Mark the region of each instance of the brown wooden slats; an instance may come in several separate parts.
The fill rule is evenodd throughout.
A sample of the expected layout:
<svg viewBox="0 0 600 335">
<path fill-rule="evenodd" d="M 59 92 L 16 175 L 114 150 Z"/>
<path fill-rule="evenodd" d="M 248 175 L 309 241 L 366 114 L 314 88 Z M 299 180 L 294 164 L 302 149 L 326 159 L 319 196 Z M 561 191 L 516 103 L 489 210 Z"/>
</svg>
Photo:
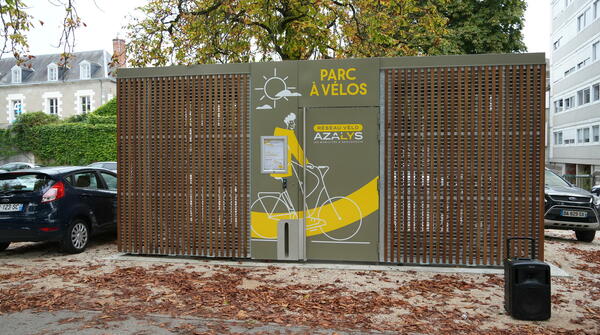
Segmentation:
<svg viewBox="0 0 600 335">
<path fill-rule="evenodd" d="M 117 117 L 117 149 L 120 155 L 127 156 L 128 140 L 128 119 L 125 117 L 130 113 L 126 104 L 125 93 L 128 89 L 127 85 L 128 81 L 123 80 L 118 82 L 117 87 L 117 104 L 121 107 Z M 127 217 L 122 209 L 125 199 L 128 199 L 121 193 L 117 193 L 117 222 L 119 222 L 117 231 L 118 249 L 122 251 L 123 245 L 123 239 L 125 236 L 124 228 L 128 225 L 124 223 Z M 121 168 L 121 171 L 126 171 L 122 160 L 119 159 L 117 163 L 117 169 Z M 118 181 L 118 189 L 125 189 L 124 180 L 119 178 Z"/>
<path fill-rule="evenodd" d="M 384 151 L 384 209 L 383 260 L 387 262 L 434 264 L 501 266 L 505 254 L 504 245 L 507 236 L 530 236 L 538 239 L 538 257 L 543 259 L 542 249 L 543 239 L 543 127 L 545 70 L 543 65 L 513 65 L 509 66 L 479 66 L 412 69 L 388 69 L 384 75 L 385 99 L 383 124 L 385 137 Z M 512 253 L 521 255 L 528 253 L 527 243 L 518 243 Z"/>
<path fill-rule="evenodd" d="M 248 236 L 249 210 L 248 200 L 249 184 L 249 136 L 248 75 L 205 75 L 201 76 L 118 79 L 119 114 L 118 119 L 118 168 L 119 172 L 118 217 L 119 251 L 140 254 L 167 254 L 249 258 Z"/>
</svg>

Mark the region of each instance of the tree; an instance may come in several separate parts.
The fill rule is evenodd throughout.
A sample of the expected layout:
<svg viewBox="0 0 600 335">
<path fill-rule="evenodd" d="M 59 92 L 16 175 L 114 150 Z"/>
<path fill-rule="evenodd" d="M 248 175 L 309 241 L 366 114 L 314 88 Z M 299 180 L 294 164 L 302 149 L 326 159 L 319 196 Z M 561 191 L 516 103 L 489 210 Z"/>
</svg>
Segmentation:
<svg viewBox="0 0 600 335">
<path fill-rule="evenodd" d="M 448 19 L 447 27 L 450 33 L 448 37 L 452 46 L 448 52 L 453 53 L 477 54 L 484 53 L 505 53 L 526 51 L 526 47 L 523 41 L 522 29 L 524 25 L 524 15 L 526 8 L 526 0 L 464 0 L 446 1 L 437 1 L 438 7 L 443 15 Z"/>
<path fill-rule="evenodd" d="M 446 28 L 446 20 L 431 1 L 417 1 L 413 0 L 387 1 L 356 0 L 341 2 L 333 1 L 342 9 L 338 11 L 338 19 L 340 23 L 340 43 L 337 47 L 343 57 L 373 57 L 419 55 L 433 55 L 445 53 L 450 47 L 446 38 L 448 32 Z M 447 1 L 442 0 L 441 4 Z"/>
<path fill-rule="evenodd" d="M 398 0 L 382 1 L 360 0 L 153 0 L 140 8 L 146 17 L 133 21 L 128 27 L 130 33 L 129 54 L 136 55 L 130 62 L 135 66 L 177 64 L 242 62 L 277 59 L 281 60 L 429 54 L 435 54 L 445 51 L 446 21 L 429 0 Z"/>
<path fill-rule="evenodd" d="M 45 23 L 41 20 L 37 20 L 27 13 L 27 6 L 23 0 L 0 0 L 0 22 L 2 26 L 0 33 L 3 42 L 0 57 L 11 53 L 20 64 L 33 57 L 29 53 L 29 47 L 26 34 L 36 24 L 42 25 Z M 49 4 L 64 7 L 65 13 L 63 21 L 63 30 L 60 36 L 58 45 L 64 47 L 63 58 L 65 62 L 68 59 L 73 48 L 75 40 L 75 30 L 82 25 L 85 25 L 77 13 L 75 4 L 75 0 L 48 0 Z"/>
</svg>

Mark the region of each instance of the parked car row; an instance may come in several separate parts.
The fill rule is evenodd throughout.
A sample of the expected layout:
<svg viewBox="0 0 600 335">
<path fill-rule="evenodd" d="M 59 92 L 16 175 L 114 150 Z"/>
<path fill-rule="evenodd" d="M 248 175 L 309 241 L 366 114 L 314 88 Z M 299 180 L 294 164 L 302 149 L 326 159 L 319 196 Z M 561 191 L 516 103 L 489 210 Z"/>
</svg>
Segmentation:
<svg viewBox="0 0 600 335">
<path fill-rule="evenodd" d="M 0 251 L 5 249 L 13 242 L 58 241 L 65 252 L 76 253 L 84 251 L 93 235 L 109 231 L 116 231 L 116 212 L 117 174 L 109 169 L 89 167 L 38 167 L 8 172 L 0 173 Z"/>
<path fill-rule="evenodd" d="M 25 169 L 37 168 L 42 166 L 31 163 L 25 162 L 12 162 L 0 166 L 0 173 L 13 171 Z M 117 162 L 109 161 L 103 162 L 95 162 L 88 165 L 90 167 L 102 168 L 110 170 L 117 173 Z"/>
<path fill-rule="evenodd" d="M 77 253 L 84 251 L 88 244 L 91 236 L 99 233 L 116 230 L 116 205 L 117 185 L 116 162 L 99 162 L 86 167 L 42 167 L 30 165 L 23 169 L 16 163 L 10 166 L 3 165 L 13 170 L 0 173 L 0 251 L 4 250 L 13 242 L 59 241 L 64 252 Z M 600 194 L 600 187 L 593 188 L 593 194 L 575 186 L 546 168 L 545 175 L 545 228 L 574 230 L 578 240 L 591 243 L 600 227 Z"/>
</svg>

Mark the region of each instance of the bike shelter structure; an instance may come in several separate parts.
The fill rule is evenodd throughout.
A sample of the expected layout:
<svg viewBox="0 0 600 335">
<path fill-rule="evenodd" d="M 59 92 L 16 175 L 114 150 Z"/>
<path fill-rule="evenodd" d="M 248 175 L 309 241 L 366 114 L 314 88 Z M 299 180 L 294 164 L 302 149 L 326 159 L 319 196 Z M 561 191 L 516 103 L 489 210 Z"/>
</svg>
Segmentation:
<svg viewBox="0 0 600 335">
<path fill-rule="evenodd" d="M 345 261 L 476 266 L 501 266 L 504 254 L 503 240 L 513 236 L 527 236 L 538 239 L 539 257 L 543 259 L 543 211 L 545 55 L 541 54 L 521 54 L 296 61 L 242 64 L 182 66 L 118 70 L 118 160 L 119 180 L 118 213 L 120 251 L 132 253 L 264 259 Z M 516 244 L 514 254 L 526 254 L 525 245 Z"/>
</svg>

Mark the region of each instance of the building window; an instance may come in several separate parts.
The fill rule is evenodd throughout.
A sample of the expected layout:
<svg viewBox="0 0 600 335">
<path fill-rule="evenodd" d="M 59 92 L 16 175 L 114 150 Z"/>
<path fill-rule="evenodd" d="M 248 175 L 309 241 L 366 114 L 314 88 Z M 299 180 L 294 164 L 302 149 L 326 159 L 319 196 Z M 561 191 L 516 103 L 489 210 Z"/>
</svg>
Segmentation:
<svg viewBox="0 0 600 335">
<path fill-rule="evenodd" d="M 572 96 L 570 97 L 565 99 L 564 102 L 564 110 L 567 110 L 574 107 L 574 96 Z"/>
<path fill-rule="evenodd" d="M 80 97 L 81 113 L 84 114 L 85 114 L 91 111 L 91 100 L 90 96 L 82 96 Z"/>
<path fill-rule="evenodd" d="M 599 48 L 600 44 L 600 41 L 596 41 L 592 46 L 592 61 L 596 61 L 600 55 L 599 52 L 600 52 Z"/>
<path fill-rule="evenodd" d="M 574 72 L 576 68 L 574 67 L 571 68 L 566 71 L 565 71 L 564 75 L 565 77 Z"/>
<path fill-rule="evenodd" d="M 57 115 L 58 113 L 58 98 L 48 98 L 47 101 L 47 112 L 52 115 Z"/>
<path fill-rule="evenodd" d="M 554 144 L 557 145 L 562 145 L 563 143 L 563 135 L 562 131 L 559 131 L 554 133 Z"/>
<path fill-rule="evenodd" d="M 48 64 L 47 73 L 48 81 L 57 81 L 58 79 L 58 66 L 55 64 L 50 64 L 49 66 Z"/>
<path fill-rule="evenodd" d="M 586 128 L 581 128 L 577 129 L 577 142 L 580 143 L 589 143 L 590 141 L 590 130 L 587 126 Z"/>
<path fill-rule="evenodd" d="M 563 99 L 560 99 L 554 102 L 555 109 L 555 113 L 557 113 L 563 111 Z"/>
<path fill-rule="evenodd" d="M 587 25 L 587 18 L 589 11 L 589 7 L 586 11 L 579 16 L 578 15 L 577 22 L 578 32 L 579 32 L 584 29 Z"/>
<path fill-rule="evenodd" d="M 594 142 L 600 142 L 600 125 L 596 125 L 592 127 L 593 139 Z"/>
<path fill-rule="evenodd" d="M 564 144 L 573 144 L 575 143 L 575 139 L 571 139 L 573 138 L 569 139 L 565 139 L 564 141 Z"/>
<path fill-rule="evenodd" d="M 593 95 L 593 101 L 597 101 L 600 100 L 600 83 L 593 85 L 592 89 Z"/>
<path fill-rule="evenodd" d="M 86 61 L 84 61 L 80 63 L 80 79 L 90 79 L 91 75 L 90 67 L 90 63 Z"/>
<path fill-rule="evenodd" d="M 596 19 L 598 18 L 600 7 L 600 0 L 596 0 L 593 4 L 593 18 Z"/>
<path fill-rule="evenodd" d="M 579 63 L 578 62 L 577 69 L 580 69 L 586 65 L 589 59 L 588 57 L 587 59 L 586 59 L 583 61 Z"/>
<path fill-rule="evenodd" d="M 23 112 L 22 107 L 22 100 L 18 99 L 14 99 L 16 100 L 11 100 L 11 104 L 12 108 L 13 116 L 15 118 Z"/>
<path fill-rule="evenodd" d="M 21 68 L 15 65 L 12 69 L 11 71 L 12 79 L 11 77 L 11 82 L 15 84 L 18 84 L 22 82 L 22 72 Z"/>
<path fill-rule="evenodd" d="M 590 101 L 590 88 L 586 88 L 578 91 L 577 94 L 578 106 L 589 103 Z"/>
</svg>

